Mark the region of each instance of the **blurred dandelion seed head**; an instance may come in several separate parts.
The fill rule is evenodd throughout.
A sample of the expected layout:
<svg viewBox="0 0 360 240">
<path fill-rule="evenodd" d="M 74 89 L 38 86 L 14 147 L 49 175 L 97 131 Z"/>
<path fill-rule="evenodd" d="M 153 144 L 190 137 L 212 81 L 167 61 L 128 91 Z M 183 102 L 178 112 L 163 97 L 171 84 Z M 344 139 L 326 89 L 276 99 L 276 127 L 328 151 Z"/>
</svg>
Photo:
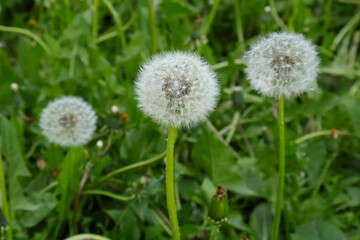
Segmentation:
<svg viewBox="0 0 360 240">
<path fill-rule="evenodd" d="M 136 92 L 139 108 L 147 115 L 151 117 L 158 122 L 166 126 L 172 125 L 176 127 L 189 127 L 204 119 L 215 106 L 219 91 L 218 82 L 215 73 L 211 70 L 209 65 L 198 56 L 192 53 L 176 51 L 162 54 L 156 56 L 142 66 L 138 74 L 136 82 Z"/>
<path fill-rule="evenodd" d="M 245 71 L 252 87 L 261 93 L 268 96 L 277 98 L 282 94 L 287 97 L 295 95 L 299 95 L 308 90 L 316 79 L 318 72 L 318 67 L 320 62 L 315 48 L 310 41 L 304 39 L 303 35 L 299 34 L 279 33 L 272 33 L 262 38 L 256 43 L 252 45 L 250 50 L 246 53 L 245 58 L 247 67 Z"/>
<path fill-rule="evenodd" d="M 10 87 L 14 92 L 18 92 L 19 86 L 17 83 L 11 83 Z"/>
<path fill-rule="evenodd" d="M 67 96 L 55 100 L 47 105 L 41 113 L 40 120 L 40 126 L 44 135 L 45 135 L 50 142 L 63 146 L 77 146 L 86 144 L 91 138 L 96 128 L 96 123 L 97 117 L 92 107 L 85 101 L 77 97 Z"/>
</svg>

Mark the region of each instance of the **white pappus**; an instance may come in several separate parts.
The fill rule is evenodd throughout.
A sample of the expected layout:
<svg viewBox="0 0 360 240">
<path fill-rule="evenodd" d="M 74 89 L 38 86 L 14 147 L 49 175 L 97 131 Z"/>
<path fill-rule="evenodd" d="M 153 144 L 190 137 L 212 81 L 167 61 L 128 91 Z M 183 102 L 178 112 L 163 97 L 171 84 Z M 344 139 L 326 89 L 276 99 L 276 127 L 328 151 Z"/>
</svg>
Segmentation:
<svg viewBox="0 0 360 240">
<path fill-rule="evenodd" d="M 245 54 L 246 67 L 245 71 L 252 87 L 253 88 L 263 94 L 272 97 L 279 98 L 282 94 L 287 97 L 300 95 L 309 89 L 315 80 L 319 71 L 318 67 L 320 62 L 315 48 L 310 41 L 304 39 L 303 34 L 281 33 L 272 33 L 267 35 L 251 46 L 251 49 Z"/>
<path fill-rule="evenodd" d="M 90 105 L 82 99 L 77 97 L 68 96 L 59 98 L 48 104 L 47 107 L 42 110 L 40 117 L 40 125 L 43 134 L 47 137 L 48 141 L 63 146 L 77 146 L 86 144 L 91 138 L 96 128 L 97 117 L 91 105 Z"/>
<path fill-rule="evenodd" d="M 218 81 L 214 72 L 206 62 L 200 57 L 192 53 L 176 51 L 174 52 L 168 52 L 157 55 L 143 65 L 137 76 L 135 90 L 137 97 L 139 107 L 144 113 L 165 126 L 184 127 L 189 127 L 206 118 L 209 112 L 214 109 L 219 91 Z"/>
</svg>

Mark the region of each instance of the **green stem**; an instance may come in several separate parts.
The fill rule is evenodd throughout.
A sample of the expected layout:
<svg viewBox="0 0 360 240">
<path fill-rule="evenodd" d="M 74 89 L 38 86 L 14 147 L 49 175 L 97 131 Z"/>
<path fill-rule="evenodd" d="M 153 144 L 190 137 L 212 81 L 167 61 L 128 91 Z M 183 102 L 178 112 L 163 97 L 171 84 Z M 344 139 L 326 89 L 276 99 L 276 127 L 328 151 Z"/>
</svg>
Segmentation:
<svg viewBox="0 0 360 240">
<path fill-rule="evenodd" d="M 271 8 L 271 13 L 277 25 L 282 28 L 282 30 L 286 31 L 287 30 L 287 26 L 285 24 L 279 16 L 276 10 L 275 3 L 274 5 L 274 0 L 269 0 L 270 10 Z"/>
<path fill-rule="evenodd" d="M 12 222 L 10 216 L 9 205 L 7 199 L 6 187 L 4 171 L 3 172 L 3 167 L 1 151 L 1 144 L 0 146 L 0 184 L 1 202 L 2 203 L 0 206 L 2 207 L 3 213 L 8 222 L 7 237 L 6 239 L 8 240 L 12 240 Z"/>
<path fill-rule="evenodd" d="M 285 177 L 285 144 L 284 121 L 284 99 L 283 95 L 281 95 L 278 104 L 278 117 L 279 139 L 279 174 L 278 179 L 277 196 L 276 209 L 273 223 L 272 227 L 271 240 L 277 240 L 279 229 L 281 215 L 281 211 L 283 198 L 284 185 Z"/>
<path fill-rule="evenodd" d="M 241 52 L 244 52 L 245 50 L 244 40 L 242 24 L 241 18 L 240 5 L 240 0 L 234 0 L 234 7 L 235 15 L 236 31 Z"/>
<path fill-rule="evenodd" d="M 176 136 L 176 128 L 170 125 L 169 129 L 167 145 L 166 162 L 166 195 L 167 205 L 169 217 L 171 223 L 172 235 L 172 240 L 180 240 L 180 234 L 176 208 L 174 192 L 174 178 L 173 180 L 174 173 L 173 171 L 174 167 L 173 163 L 174 147 Z"/>
<path fill-rule="evenodd" d="M 0 31 L 6 32 L 10 32 L 23 34 L 33 39 L 44 49 L 47 54 L 51 55 L 51 51 L 50 49 L 44 41 L 38 36 L 30 31 L 26 29 L 15 27 L 9 27 L 0 25 Z"/>
<path fill-rule="evenodd" d="M 294 143 L 299 144 L 313 138 L 321 136 L 329 135 L 333 135 L 335 133 L 331 130 L 320 130 L 322 131 L 318 131 L 310 133 L 299 138 L 294 141 L 296 142 Z M 337 135 L 353 136 L 355 137 L 358 135 L 347 132 L 335 130 Z"/>
<path fill-rule="evenodd" d="M 211 11 L 207 20 L 207 22 L 203 31 L 200 38 L 200 44 L 198 48 L 198 54 L 201 54 L 202 46 L 210 29 L 212 23 L 217 11 L 220 0 L 215 0 L 215 1 L 212 7 Z"/>
<path fill-rule="evenodd" d="M 99 179 L 96 185 L 98 185 L 101 183 L 114 176 L 121 173 L 135 168 L 144 166 L 152 163 L 157 161 L 161 159 L 165 156 L 166 152 L 166 151 L 157 156 L 148 160 L 143 161 L 120 168 L 110 173 Z"/>
<path fill-rule="evenodd" d="M 151 55 L 152 55 L 156 54 L 157 50 L 157 43 L 156 28 L 156 24 L 155 11 L 153 7 L 152 2 L 151 0 L 147 0 L 148 9 L 149 23 L 150 30 L 151 50 Z"/>
<path fill-rule="evenodd" d="M 316 197 L 319 191 L 319 190 L 323 183 L 327 174 L 329 168 L 332 162 L 332 160 L 333 159 L 329 158 L 326 163 L 324 168 L 320 177 L 312 194 L 312 196 L 310 200 L 310 203 L 314 202 L 313 201 Z"/>
<path fill-rule="evenodd" d="M 99 0 L 94 0 L 93 3 L 93 24 L 92 33 L 93 39 L 96 43 L 97 40 L 98 26 L 98 12 Z"/>
<path fill-rule="evenodd" d="M 124 33 L 122 27 L 121 19 L 119 15 L 109 0 L 102 0 L 109 10 L 114 19 L 118 32 L 121 42 L 123 48 L 126 48 L 127 45 Z"/>
<path fill-rule="evenodd" d="M 217 239 L 217 235 L 219 231 L 219 227 L 216 223 L 214 226 L 213 224 L 213 228 L 210 235 L 210 240 L 215 240 Z"/>
</svg>

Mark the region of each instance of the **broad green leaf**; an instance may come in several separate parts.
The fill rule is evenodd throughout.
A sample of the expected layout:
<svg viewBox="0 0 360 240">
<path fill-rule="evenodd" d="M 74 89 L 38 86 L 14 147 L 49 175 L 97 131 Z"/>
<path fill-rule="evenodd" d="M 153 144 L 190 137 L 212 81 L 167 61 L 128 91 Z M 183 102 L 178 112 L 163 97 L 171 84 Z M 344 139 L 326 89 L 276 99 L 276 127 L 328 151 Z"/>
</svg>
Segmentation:
<svg viewBox="0 0 360 240">
<path fill-rule="evenodd" d="M 10 203 L 10 208 L 12 219 L 16 210 L 22 206 L 26 201 L 23 192 L 22 187 L 19 181 L 19 177 L 26 177 L 31 176 L 26 166 L 22 155 L 20 149 L 16 135 L 15 129 L 13 127 L 7 119 L 0 114 L 0 143 L 3 155 L 5 156 L 5 159 L 9 166 L 7 172 L 9 184 L 8 187 Z"/>
<path fill-rule="evenodd" d="M 273 217 L 270 208 L 265 204 L 261 204 L 256 207 L 251 216 L 251 226 L 255 231 L 257 236 L 257 240 L 268 240 L 270 236 L 272 225 Z"/>
<path fill-rule="evenodd" d="M 292 235 L 292 239 L 295 240 L 310 240 L 308 239 L 315 240 L 346 240 L 347 238 L 341 230 L 335 226 L 332 225 L 321 220 L 315 220 L 317 219 L 307 222 L 302 225 L 297 227 L 294 234 Z"/>
<path fill-rule="evenodd" d="M 348 98 L 344 98 L 343 102 L 344 102 L 347 112 L 350 118 L 351 123 L 357 135 L 360 136 L 360 102 L 352 98 L 346 97 Z"/>
<path fill-rule="evenodd" d="M 226 190 L 230 190 L 242 195 L 256 195 L 256 193 L 249 188 L 242 179 L 240 175 L 240 170 L 237 166 L 235 162 L 234 158 L 231 153 L 227 146 L 223 145 L 217 138 L 214 133 L 207 128 L 202 126 L 202 133 L 198 136 L 197 141 L 193 149 L 192 154 L 192 159 L 196 166 L 206 171 L 208 175 L 212 180 L 215 185 L 219 185 L 223 186 Z"/>
</svg>

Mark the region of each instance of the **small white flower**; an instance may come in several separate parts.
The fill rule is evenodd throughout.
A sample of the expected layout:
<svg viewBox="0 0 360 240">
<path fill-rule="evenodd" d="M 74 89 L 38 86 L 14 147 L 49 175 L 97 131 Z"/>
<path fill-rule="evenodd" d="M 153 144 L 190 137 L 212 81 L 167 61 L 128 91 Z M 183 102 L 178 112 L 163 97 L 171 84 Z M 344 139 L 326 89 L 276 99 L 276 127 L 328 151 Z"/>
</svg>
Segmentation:
<svg viewBox="0 0 360 240">
<path fill-rule="evenodd" d="M 96 128 L 96 123 L 97 117 L 91 105 L 90 105 L 79 97 L 66 96 L 55 100 L 47 105 L 41 113 L 40 120 L 40 126 L 44 135 L 46 136 L 49 141 L 64 146 L 76 146 L 86 144 L 91 138 Z"/>
<path fill-rule="evenodd" d="M 197 123 L 206 118 L 207 114 L 215 107 L 219 89 L 215 73 L 210 69 L 209 65 L 198 56 L 192 53 L 175 51 L 177 52 L 169 52 L 155 56 L 142 67 L 138 74 L 136 82 L 136 92 L 139 108 L 147 115 L 164 125 L 178 127 L 184 126 L 188 127 Z"/>
<path fill-rule="evenodd" d="M 315 80 L 317 76 L 318 72 L 319 59 L 315 47 L 300 34 L 278 33 L 272 33 L 260 39 L 261 40 L 251 46 L 251 50 L 247 52 L 245 58 L 247 67 L 245 71 L 252 87 L 261 93 L 268 96 L 277 98 L 282 94 L 287 97 L 294 95 L 298 95 L 308 90 Z"/>
<path fill-rule="evenodd" d="M 111 110 L 113 114 L 117 114 L 119 110 L 119 108 L 115 105 L 114 104 L 111 108 Z"/>
<path fill-rule="evenodd" d="M 11 83 L 10 87 L 14 92 L 18 92 L 19 86 L 17 83 Z"/>
<path fill-rule="evenodd" d="M 98 140 L 96 143 L 96 145 L 100 150 L 103 146 L 103 141 L 102 140 Z"/>
</svg>

